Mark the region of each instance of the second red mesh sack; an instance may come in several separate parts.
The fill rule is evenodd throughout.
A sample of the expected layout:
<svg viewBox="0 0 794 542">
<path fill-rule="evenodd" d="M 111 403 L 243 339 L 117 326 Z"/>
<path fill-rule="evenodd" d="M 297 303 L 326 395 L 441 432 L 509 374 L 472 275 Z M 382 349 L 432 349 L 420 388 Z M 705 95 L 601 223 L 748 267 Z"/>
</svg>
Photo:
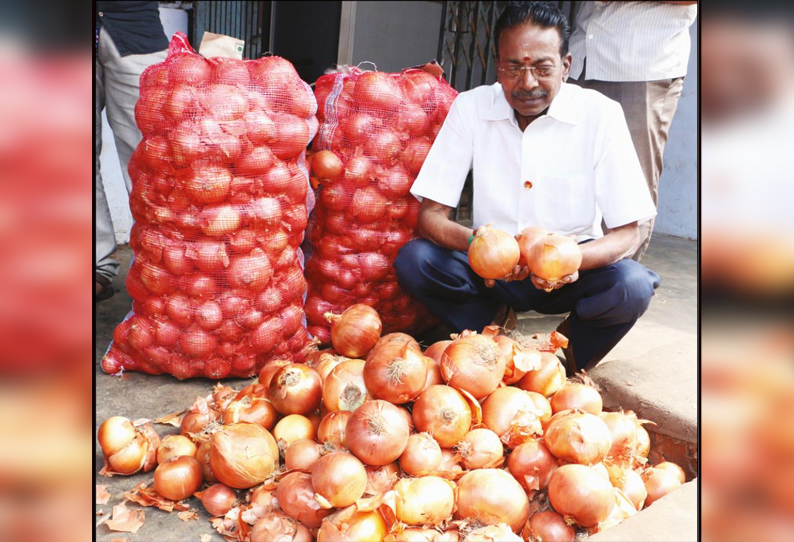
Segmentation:
<svg viewBox="0 0 794 542">
<path fill-rule="evenodd" d="M 293 66 L 283 58 L 271 57 L 250 61 L 222 58 L 206 59 L 193 51 L 183 33 L 175 34 L 166 60 L 143 72 L 135 119 L 144 137 L 130 160 L 129 170 L 133 185 L 129 203 L 135 223 L 129 240 L 135 256 L 125 284 L 134 304 L 130 315 L 114 330 L 114 339 L 101 364 L 105 372 L 116 373 L 122 369 L 187 378 L 200 376 L 216 379 L 232 376 L 250 377 L 274 357 L 299 360 L 308 340 L 302 302 L 306 289 L 300 248 L 308 221 L 307 196 L 311 196 L 304 152 L 317 128 L 316 103 L 309 86 L 300 79 Z"/>
<path fill-rule="evenodd" d="M 398 250 L 416 236 L 419 202 L 409 192 L 457 93 L 439 76 L 412 67 L 397 74 L 348 68 L 341 72 L 325 75 L 315 85 L 320 127 L 310 160 L 315 183 L 319 185 L 317 205 L 311 217 L 308 235 L 312 253 L 305 270 L 309 288 L 305 307 L 310 333 L 326 344 L 331 340 L 326 312 L 340 313 L 353 303 L 364 303 L 378 310 L 384 325 L 384 333 L 394 331 L 419 332 L 433 320 L 428 311 L 399 288 L 393 266 Z"/>
</svg>

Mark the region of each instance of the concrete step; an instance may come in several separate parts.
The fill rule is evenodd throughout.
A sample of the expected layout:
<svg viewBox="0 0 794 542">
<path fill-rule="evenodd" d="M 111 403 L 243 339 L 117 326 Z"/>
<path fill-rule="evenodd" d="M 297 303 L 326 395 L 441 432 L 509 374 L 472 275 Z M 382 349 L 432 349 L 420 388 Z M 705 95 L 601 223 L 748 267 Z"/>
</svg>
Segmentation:
<svg viewBox="0 0 794 542">
<path fill-rule="evenodd" d="M 698 508 L 697 495 L 697 480 L 693 480 L 617 526 L 589 537 L 588 541 L 603 542 L 695 542 L 698 538 L 697 512 Z"/>
</svg>

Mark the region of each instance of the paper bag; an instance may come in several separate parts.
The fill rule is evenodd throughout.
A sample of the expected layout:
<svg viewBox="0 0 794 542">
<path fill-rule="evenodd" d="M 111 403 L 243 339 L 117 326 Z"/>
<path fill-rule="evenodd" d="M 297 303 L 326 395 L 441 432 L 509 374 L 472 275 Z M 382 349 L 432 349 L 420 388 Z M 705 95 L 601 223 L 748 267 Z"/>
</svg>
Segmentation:
<svg viewBox="0 0 794 542">
<path fill-rule="evenodd" d="M 198 53 L 206 58 L 219 57 L 233 58 L 241 60 L 243 55 L 244 41 L 233 37 L 208 32 L 204 32 Z"/>
</svg>

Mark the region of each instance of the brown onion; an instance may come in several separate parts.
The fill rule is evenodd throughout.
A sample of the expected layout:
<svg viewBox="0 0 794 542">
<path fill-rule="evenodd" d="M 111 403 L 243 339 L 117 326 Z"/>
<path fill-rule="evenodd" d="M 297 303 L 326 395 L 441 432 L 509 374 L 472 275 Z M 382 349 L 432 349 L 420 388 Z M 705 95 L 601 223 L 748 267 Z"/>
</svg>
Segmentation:
<svg viewBox="0 0 794 542">
<path fill-rule="evenodd" d="M 336 542 L 345 541 L 368 542 L 382 542 L 388 531 L 386 524 L 381 514 L 377 511 L 359 511 L 354 507 L 349 507 L 337 512 L 323 521 L 317 535 L 317 542 Z"/>
<path fill-rule="evenodd" d="M 136 431 L 131 421 L 127 418 L 119 416 L 115 416 L 107 419 L 101 424 L 98 430 L 97 437 L 103 452 L 107 457 L 114 454 L 129 444 L 136 437 Z"/>
<path fill-rule="evenodd" d="M 394 488 L 397 519 L 405 524 L 417 526 L 432 525 L 437 526 L 447 520 L 452 513 L 455 505 L 454 483 L 446 479 L 434 476 L 425 476 L 418 478 L 404 478 L 398 481 Z"/>
<path fill-rule="evenodd" d="M 468 259 L 471 267 L 477 275 L 486 279 L 501 279 L 513 271 L 519 261 L 520 255 L 519 244 L 513 236 L 501 230 L 488 226 L 483 226 L 477 230 L 476 234 L 468 249 Z"/>
<path fill-rule="evenodd" d="M 348 447 L 353 454 L 365 464 L 375 466 L 385 465 L 397 460 L 404 451 L 407 444 L 410 430 L 405 418 L 396 406 L 381 400 L 366 401 L 362 406 L 355 410 L 349 419 L 346 428 L 346 436 Z"/>
<path fill-rule="evenodd" d="M 315 491 L 315 497 L 323 508 L 342 508 L 354 504 L 364 493 L 367 483 L 367 473 L 362 463 L 354 456 L 345 452 L 332 452 L 319 459 L 314 465 L 311 475 L 312 485 Z"/>
<path fill-rule="evenodd" d="M 427 379 L 427 365 L 420 351 L 408 343 L 401 345 L 393 343 L 384 343 L 379 347 L 373 348 L 366 360 L 363 371 L 363 377 L 366 388 L 374 398 L 384 400 L 394 404 L 402 404 L 416 399 L 423 389 Z"/>
<path fill-rule="evenodd" d="M 493 525 L 489 525 L 477 528 L 467 533 L 462 542 L 524 542 L 523 539 L 511 530 L 510 526 L 503 523 Z"/>
<path fill-rule="evenodd" d="M 258 377 L 258 383 L 263 386 L 268 390 L 274 375 L 283 367 L 291 364 L 290 360 L 277 359 L 279 360 L 272 360 L 260 370 Z"/>
<path fill-rule="evenodd" d="M 445 383 L 441 374 L 440 363 L 435 359 L 427 356 L 423 356 L 427 369 L 427 377 L 422 391 L 423 391 L 434 385 L 443 385 Z"/>
<path fill-rule="evenodd" d="M 540 395 L 513 387 L 505 387 L 495 390 L 483 403 L 483 424 L 489 429 L 496 433 L 507 446 L 512 448 L 535 437 L 543 434 L 541 419 L 546 413 L 546 409 L 539 405 L 549 402 Z"/>
<path fill-rule="evenodd" d="M 651 445 L 650 441 L 650 437 L 648 431 L 643 427 L 641 426 L 637 428 L 637 445 L 636 452 L 638 456 L 647 458 L 649 454 Z"/>
<path fill-rule="evenodd" d="M 222 484 L 213 484 L 202 492 L 194 494 L 202 503 L 206 511 L 213 517 L 224 516 L 232 508 L 238 505 L 239 501 L 236 492 L 232 489 Z"/>
<path fill-rule="evenodd" d="M 579 409 L 595 415 L 601 414 L 603 406 L 603 401 L 601 395 L 596 389 L 589 385 L 571 382 L 562 386 L 554 395 L 551 400 L 552 413 L 556 414 L 561 411 L 568 410 Z"/>
<path fill-rule="evenodd" d="M 442 355 L 444 351 L 452 342 L 452 340 L 443 340 L 435 343 L 430 346 L 425 350 L 424 355 L 433 359 L 437 362 L 440 363 Z"/>
<path fill-rule="evenodd" d="M 445 478 L 445 479 L 456 480 L 461 477 L 464 473 L 459 454 L 451 449 L 442 449 L 442 459 L 440 464 L 436 471 L 432 474 Z"/>
<path fill-rule="evenodd" d="M 644 482 L 641 476 L 636 472 L 629 468 L 625 468 L 615 465 L 608 465 L 607 468 L 612 485 L 616 488 L 620 489 L 631 501 L 634 506 L 638 511 L 643 509 L 647 495 L 647 490 Z"/>
<path fill-rule="evenodd" d="M 582 465 L 571 464 L 562 466 L 553 473 L 549 485 L 548 491 L 549 499 L 554 509 L 566 519 L 586 528 L 594 527 L 607 518 L 615 504 L 615 495 L 613 486 L 592 468 Z"/>
<path fill-rule="evenodd" d="M 536 491 L 546 489 L 553 473 L 560 466 L 557 460 L 545 445 L 535 440 L 530 440 L 520 445 L 514 449 L 508 458 L 507 466 L 509 471 L 530 496 Z"/>
<path fill-rule="evenodd" d="M 325 352 L 320 354 L 313 366 L 320 376 L 323 383 L 324 383 L 326 378 L 335 367 L 341 363 L 350 359 L 346 357 L 337 355 L 331 352 Z"/>
<path fill-rule="evenodd" d="M 285 458 L 284 462 L 287 470 L 297 470 L 310 471 L 315 463 L 321 458 L 322 446 L 313 440 L 305 439 L 301 439 L 293 442 L 287 447 L 284 454 Z"/>
<path fill-rule="evenodd" d="M 122 417 L 111 417 L 104 421 L 98 431 L 98 437 L 110 473 L 126 475 L 134 474 L 142 470 L 147 473 L 157 465 L 157 451 L 161 444 L 160 438 L 151 425 L 147 423 L 136 428 L 129 419 Z"/>
<path fill-rule="evenodd" d="M 324 518 L 331 514 L 332 510 L 323 509 L 315 498 L 315 493 L 312 483 L 311 475 L 306 473 L 294 472 L 286 475 L 278 483 L 276 495 L 280 508 L 287 514 L 310 529 L 315 529 L 319 528 Z"/>
<path fill-rule="evenodd" d="M 163 438 L 160 446 L 157 451 L 157 464 L 164 463 L 173 457 L 186 456 L 195 457 L 197 449 L 196 445 L 188 438 L 182 435 L 168 435 Z"/>
<path fill-rule="evenodd" d="M 574 542 L 576 533 L 575 529 L 566 523 L 565 519 L 559 514 L 551 510 L 534 513 L 530 518 L 525 531 L 527 542 Z"/>
<path fill-rule="evenodd" d="M 399 460 L 400 466 L 404 472 L 410 476 L 426 476 L 434 472 L 440 466 L 442 459 L 442 451 L 437 441 L 429 433 L 419 433 L 410 435 L 405 449 Z"/>
<path fill-rule="evenodd" d="M 252 487 L 264 481 L 279 466 L 279 456 L 278 447 L 274 438 L 268 431 L 258 424 L 238 423 L 225 426 L 211 436 L 210 466 L 215 477 L 222 483 L 230 487 L 238 489 L 244 489 Z"/>
<path fill-rule="evenodd" d="M 323 387 L 323 403 L 326 409 L 331 412 L 341 410 L 354 411 L 366 401 L 371 399 L 364 382 L 363 373 L 365 360 L 352 359 L 343 362 L 333 368 L 326 378 Z"/>
<path fill-rule="evenodd" d="M 198 407 L 195 405 L 182 419 L 180 430 L 180 434 L 187 436 L 195 440 L 197 435 L 201 434 L 204 429 L 211 423 L 216 421 L 220 418 L 220 414 L 215 408 L 207 406 L 206 402 L 197 402 Z"/>
<path fill-rule="evenodd" d="M 527 266 L 529 261 L 530 251 L 533 245 L 544 236 L 548 235 L 549 231 L 539 226 L 530 226 L 525 228 L 515 236 L 518 243 L 521 257 L 520 258 L 520 265 Z"/>
<path fill-rule="evenodd" d="M 531 369 L 539 367 L 541 353 L 531 348 L 524 348 L 518 342 L 511 338 L 504 335 L 498 335 L 493 338 L 499 346 L 505 361 L 505 373 L 502 381 L 507 385 L 515 384 Z"/>
<path fill-rule="evenodd" d="M 255 488 L 250 494 L 249 503 L 251 507 L 261 507 L 265 514 L 280 510 L 276 494 L 277 490 L 277 484 L 271 481 Z"/>
<path fill-rule="evenodd" d="M 677 474 L 665 468 L 660 469 L 656 468 L 649 468 L 642 475 L 648 495 L 645 501 L 645 507 L 650 506 L 659 499 L 665 496 L 682 485 Z"/>
<path fill-rule="evenodd" d="M 682 484 L 686 483 L 686 475 L 683 469 L 678 465 L 672 462 L 664 461 L 654 466 L 655 469 L 660 469 L 667 470 L 675 474 L 681 483 Z"/>
<path fill-rule="evenodd" d="M 504 461 L 504 448 L 500 440 L 498 435 L 489 429 L 483 428 L 478 428 L 470 431 L 465 436 L 455 447 L 461 457 L 463 466 L 469 470 L 500 467 Z"/>
<path fill-rule="evenodd" d="M 214 483 L 218 481 L 211 469 L 209 461 L 209 455 L 211 447 L 210 440 L 205 440 L 198 448 L 195 456 L 201 465 L 204 481 L 208 483 Z"/>
<path fill-rule="evenodd" d="M 614 458 L 625 457 L 634 452 L 637 447 L 637 429 L 640 425 L 636 415 L 631 411 L 626 412 L 601 412 L 600 417 L 605 423 L 612 437 L 612 445 L 608 454 L 609 456 Z"/>
<path fill-rule="evenodd" d="M 457 509 L 454 514 L 456 519 L 464 519 L 471 522 L 478 521 L 483 524 L 492 525 L 503 523 L 509 525 L 514 532 L 518 532 L 524 525 L 529 515 L 529 504 L 527 496 L 523 489 L 515 479 L 505 471 L 497 469 L 479 469 L 463 475 L 457 485 Z"/>
<path fill-rule="evenodd" d="M 343 410 L 328 413 L 321 420 L 317 433 L 317 440 L 328 447 L 334 449 L 342 450 L 347 448 L 345 433 L 346 424 L 352 412 Z"/>
<path fill-rule="evenodd" d="M 337 179 L 342 172 L 343 166 L 342 162 L 338 156 L 332 151 L 328 150 L 323 150 L 313 154 L 311 161 L 311 170 L 313 175 L 322 180 L 329 181 L 333 181 Z"/>
<path fill-rule="evenodd" d="M 548 398 L 553 396 L 566 382 L 566 372 L 564 367 L 557 356 L 551 353 L 545 352 L 541 352 L 540 357 L 540 365 L 537 369 L 529 371 L 519 380 L 516 386 L 524 390 L 538 393 Z"/>
<path fill-rule="evenodd" d="M 202 484 L 203 478 L 201 465 L 194 457 L 186 456 L 172 458 L 166 462 L 161 464 L 155 469 L 154 478 L 154 486 L 158 494 L 173 501 L 179 501 L 187 498 L 197 491 Z"/>
<path fill-rule="evenodd" d="M 340 354 L 352 358 L 359 358 L 365 356 L 379 340 L 382 329 L 382 323 L 378 314 L 372 307 L 362 304 L 354 304 L 346 309 L 341 315 L 326 312 L 325 317 L 331 324 L 331 338 L 334 349 Z"/>
<path fill-rule="evenodd" d="M 559 282 L 563 277 L 574 274 L 579 268 L 582 262 L 582 250 L 573 238 L 553 233 L 549 233 L 534 243 L 527 256 L 528 267 L 534 275 L 552 283 Z"/>
<path fill-rule="evenodd" d="M 309 418 L 301 415 L 293 414 L 284 417 L 278 422 L 273 430 L 273 436 L 277 441 L 279 446 L 284 450 L 292 443 L 298 440 L 305 439 L 313 440 L 316 433 L 313 423 Z"/>
<path fill-rule="evenodd" d="M 318 408 L 322 399 L 322 382 L 318 373 L 309 366 L 300 364 L 290 364 L 281 368 L 273 375 L 269 388 L 269 397 L 275 409 L 282 415 L 297 414 L 305 415 L 314 411 Z"/>
<path fill-rule="evenodd" d="M 441 363 L 442 376 L 448 385 L 465 390 L 478 400 L 482 400 L 496 390 L 504 375 L 505 367 L 505 361 L 498 345 L 490 336 L 472 333 L 461 337 L 452 342 L 443 353 Z"/>
<path fill-rule="evenodd" d="M 456 445 L 469 431 L 472 421 L 472 413 L 470 405 L 458 391 L 448 386 L 437 385 L 429 388 L 421 393 L 414 405 L 412 414 L 414 423 L 418 431 L 430 433 L 434 439 L 438 441 L 442 448 L 450 448 Z"/>
<path fill-rule="evenodd" d="M 601 462 L 607 455 L 611 446 L 611 436 L 606 425 L 598 416 L 579 410 L 572 410 L 558 413 L 553 416 L 544 435 L 544 441 L 549 450 L 559 459 L 563 461 L 587 465 L 594 465 Z"/>
<path fill-rule="evenodd" d="M 278 415 L 271 402 L 266 399 L 267 391 L 265 387 L 261 384 L 252 384 L 241 390 L 228 405 L 223 414 L 223 418 L 224 424 L 239 423 L 239 422 L 256 423 L 268 430 L 272 430 L 276 422 Z"/>
<path fill-rule="evenodd" d="M 259 518 L 252 528 L 250 534 L 250 542 L 271 542 L 276 540 L 284 542 L 312 542 L 313 538 L 309 529 L 286 514 L 279 511 L 270 512 Z"/>
</svg>

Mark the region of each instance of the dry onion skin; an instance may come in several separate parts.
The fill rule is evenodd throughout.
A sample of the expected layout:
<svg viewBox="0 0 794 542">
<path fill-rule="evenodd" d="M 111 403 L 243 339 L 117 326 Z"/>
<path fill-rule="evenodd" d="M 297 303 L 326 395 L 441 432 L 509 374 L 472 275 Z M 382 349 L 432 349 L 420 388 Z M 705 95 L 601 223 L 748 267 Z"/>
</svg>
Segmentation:
<svg viewBox="0 0 794 542">
<path fill-rule="evenodd" d="M 206 483 L 214 483 L 218 481 L 211 469 L 209 461 L 209 456 L 211 448 L 211 444 L 210 440 L 206 440 L 198 447 L 195 458 L 201 463 L 204 480 Z"/>
<path fill-rule="evenodd" d="M 367 483 L 367 473 L 362 463 L 354 456 L 345 452 L 332 452 L 322 457 L 315 463 L 311 473 L 312 485 L 315 491 L 315 498 L 323 508 L 342 508 L 354 504 L 364 493 Z"/>
<path fill-rule="evenodd" d="M 497 389 L 482 404 L 482 421 L 485 426 L 495 432 L 508 447 L 512 448 L 543 434 L 543 427 L 542 420 L 550 416 L 551 409 L 545 397 L 535 393 L 508 386 Z"/>
<path fill-rule="evenodd" d="M 382 323 L 378 314 L 372 307 L 362 304 L 354 304 L 346 309 L 342 314 L 325 313 L 325 317 L 331 324 L 331 339 L 335 352 L 350 358 L 359 358 L 367 355 L 380 338 L 382 330 Z"/>
<path fill-rule="evenodd" d="M 426 476 L 436 471 L 441 464 L 442 458 L 442 451 L 437 441 L 427 433 L 418 433 L 410 435 L 405 449 L 399 460 L 399 464 L 403 471 L 410 476 Z"/>
<path fill-rule="evenodd" d="M 528 370 L 538 367 L 540 363 L 540 352 L 531 348 L 526 348 L 522 346 L 515 340 L 505 335 L 495 335 L 494 339 L 501 349 L 503 357 L 505 360 L 505 372 L 503 378 L 504 385 L 511 385 L 516 383 L 523 378 Z"/>
<path fill-rule="evenodd" d="M 571 464 L 562 466 L 553 473 L 549 484 L 548 493 L 552 507 L 568 521 L 572 521 L 582 527 L 592 528 L 608 518 L 615 504 L 615 496 L 614 489 L 611 483 L 591 468 L 583 465 Z"/>
<path fill-rule="evenodd" d="M 286 475 L 279 481 L 276 491 L 276 498 L 281 509 L 288 515 L 310 529 L 315 529 L 319 528 L 324 518 L 331 514 L 332 510 L 324 509 L 315 498 L 315 492 L 312 484 L 311 475 L 304 473 L 294 472 Z"/>
<path fill-rule="evenodd" d="M 544 435 L 544 441 L 549 450 L 561 461 L 589 465 L 599 464 L 607 455 L 611 447 L 611 435 L 606 425 L 598 416 L 579 410 L 559 412 L 552 417 Z"/>
<path fill-rule="evenodd" d="M 552 474 L 560 466 L 558 461 L 542 442 L 530 440 L 514 448 L 508 459 L 507 466 L 509 471 L 516 479 L 530 496 L 536 491 L 547 489 Z"/>
<path fill-rule="evenodd" d="M 469 431 L 472 421 L 471 407 L 462 394 L 449 386 L 437 385 L 429 388 L 421 393 L 414 405 L 412 413 L 414 424 L 418 431 L 430 433 L 438 442 L 442 448 L 450 448 L 456 445 Z"/>
<path fill-rule="evenodd" d="M 536 392 L 548 398 L 553 396 L 566 382 L 566 372 L 564 367 L 557 356 L 552 353 L 546 352 L 540 352 L 540 365 L 537 369 L 528 371 L 515 385 L 525 391 Z"/>
<path fill-rule="evenodd" d="M 312 542 L 313 538 L 309 529 L 286 514 L 279 511 L 274 511 L 266 514 L 260 518 L 253 526 L 250 533 L 250 542 L 271 542 L 275 541 L 286 542 Z"/>
<path fill-rule="evenodd" d="M 481 277 L 487 279 L 502 279 L 512 271 L 518 263 L 521 255 L 518 243 L 514 237 L 503 231 L 487 225 L 479 228 L 468 249 L 468 258 L 471 269 Z"/>
<path fill-rule="evenodd" d="M 501 523 L 507 523 L 514 532 L 519 532 L 526 522 L 529 514 L 529 504 L 527 496 L 523 489 L 513 477 L 503 470 L 495 469 L 479 469 L 467 473 L 461 477 L 457 484 L 457 509 L 454 514 L 455 519 L 464 519 L 471 522 L 476 521 L 488 525 L 495 525 Z"/>
<path fill-rule="evenodd" d="M 497 434 L 486 428 L 479 428 L 469 431 L 465 437 L 457 444 L 455 448 L 460 455 L 463 466 L 468 470 L 487 468 L 496 468 L 501 466 L 504 462 L 504 448 Z"/>
<path fill-rule="evenodd" d="M 323 403 L 326 409 L 331 412 L 341 410 L 354 411 L 366 401 L 372 399 L 365 385 L 363 375 L 365 360 L 352 359 L 342 362 L 333 368 L 326 378 L 323 385 Z"/>
<path fill-rule="evenodd" d="M 405 450 L 410 432 L 407 420 L 399 408 L 387 402 L 379 400 L 375 400 L 366 402 L 354 412 L 348 421 L 345 432 L 348 447 L 351 452 L 366 465 L 375 466 L 381 466 L 396 461 Z"/>
<path fill-rule="evenodd" d="M 426 476 L 417 478 L 401 478 L 394 487 L 397 519 L 405 524 L 415 526 L 440 525 L 451 516 L 455 505 L 454 483 L 446 479 L 434 476 Z"/>
<path fill-rule="evenodd" d="M 163 438 L 160 446 L 157 451 L 157 464 L 164 463 L 174 457 L 185 456 L 196 457 L 197 446 L 188 438 L 182 435 L 168 435 Z"/>
<path fill-rule="evenodd" d="M 224 426 L 210 437 L 211 446 L 209 456 L 210 467 L 217 480 L 234 489 L 246 489 L 261 483 L 279 467 L 279 451 L 274 437 L 265 429 L 259 425 L 247 423 L 239 423 Z"/>
<path fill-rule="evenodd" d="M 595 415 L 600 415 L 603 408 L 603 401 L 599 392 L 590 385 L 572 382 L 569 382 L 562 386 L 554 395 L 551 400 L 552 413 L 556 414 L 561 411 L 579 409 Z"/>
<path fill-rule="evenodd" d="M 505 362 L 498 344 L 489 336 L 481 334 L 471 333 L 454 340 L 444 351 L 440 365 L 442 376 L 448 385 L 468 392 L 478 400 L 482 400 L 495 391 L 503 379 L 505 370 Z"/>
</svg>

